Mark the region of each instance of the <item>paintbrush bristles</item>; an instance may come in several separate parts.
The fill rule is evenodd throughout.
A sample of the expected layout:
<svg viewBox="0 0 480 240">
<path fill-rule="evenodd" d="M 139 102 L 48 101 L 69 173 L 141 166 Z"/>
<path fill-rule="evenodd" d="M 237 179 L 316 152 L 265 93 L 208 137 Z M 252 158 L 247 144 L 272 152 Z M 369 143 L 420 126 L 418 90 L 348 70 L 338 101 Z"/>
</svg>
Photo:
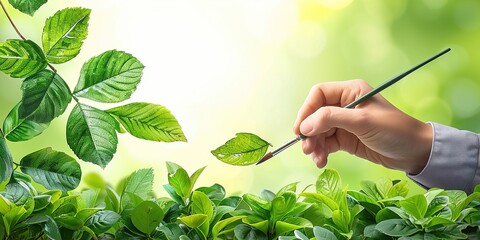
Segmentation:
<svg viewBox="0 0 480 240">
<path fill-rule="evenodd" d="M 270 152 L 268 153 L 259 160 L 256 164 L 256 165 L 260 164 L 269 159 L 272 157 L 273 157 L 273 156 L 272 152 Z"/>
</svg>

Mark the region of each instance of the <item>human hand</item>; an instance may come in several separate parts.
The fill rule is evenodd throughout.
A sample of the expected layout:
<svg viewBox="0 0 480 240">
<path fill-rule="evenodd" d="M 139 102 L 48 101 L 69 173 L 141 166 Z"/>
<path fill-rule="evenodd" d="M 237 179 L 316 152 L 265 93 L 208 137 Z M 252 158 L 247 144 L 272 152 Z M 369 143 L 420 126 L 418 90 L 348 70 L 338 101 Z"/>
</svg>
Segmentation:
<svg viewBox="0 0 480 240">
<path fill-rule="evenodd" d="M 318 167 L 324 167 L 327 162 L 327 158 L 330 153 L 342 150 L 389 168 L 402 170 L 412 174 L 418 174 L 425 166 L 429 158 L 433 139 L 433 131 L 431 126 L 416 119 L 402 112 L 378 94 L 359 104 L 353 109 L 341 108 L 373 89 L 364 80 L 351 80 L 349 81 L 322 83 L 316 85 L 312 88 L 298 114 L 294 127 L 295 134 L 302 134 L 308 137 L 301 143 L 305 154 L 310 154 Z"/>
</svg>

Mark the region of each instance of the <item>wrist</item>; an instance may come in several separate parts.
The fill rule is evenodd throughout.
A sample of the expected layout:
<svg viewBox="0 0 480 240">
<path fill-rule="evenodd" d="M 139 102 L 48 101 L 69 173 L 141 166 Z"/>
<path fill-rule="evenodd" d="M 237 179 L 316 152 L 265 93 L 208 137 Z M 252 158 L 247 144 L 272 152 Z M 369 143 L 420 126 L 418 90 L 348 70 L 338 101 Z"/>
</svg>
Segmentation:
<svg viewBox="0 0 480 240">
<path fill-rule="evenodd" d="M 418 154 L 413 160 L 411 167 L 407 172 L 412 175 L 419 174 L 426 166 L 430 158 L 432 149 L 433 139 L 433 128 L 432 124 L 428 123 L 424 123 L 422 122 L 419 127 L 417 134 L 416 139 L 418 139 L 418 147 L 419 148 L 415 149 Z"/>
</svg>

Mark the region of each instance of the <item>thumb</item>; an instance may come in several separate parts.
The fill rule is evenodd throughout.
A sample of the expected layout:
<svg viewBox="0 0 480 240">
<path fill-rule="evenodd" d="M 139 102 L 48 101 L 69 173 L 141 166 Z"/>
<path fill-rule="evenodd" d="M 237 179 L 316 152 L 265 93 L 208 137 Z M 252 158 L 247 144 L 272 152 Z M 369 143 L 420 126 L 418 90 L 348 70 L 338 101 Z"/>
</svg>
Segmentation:
<svg viewBox="0 0 480 240">
<path fill-rule="evenodd" d="M 358 109 L 348 109 L 339 107 L 329 106 L 325 106 L 320 108 L 302 121 L 300 125 L 300 131 L 303 135 L 307 136 L 311 136 L 320 134 L 328 131 L 333 128 L 341 128 L 356 135 L 359 135 L 365 125 L 365 117 L 363 113 Z"/>
</svg>

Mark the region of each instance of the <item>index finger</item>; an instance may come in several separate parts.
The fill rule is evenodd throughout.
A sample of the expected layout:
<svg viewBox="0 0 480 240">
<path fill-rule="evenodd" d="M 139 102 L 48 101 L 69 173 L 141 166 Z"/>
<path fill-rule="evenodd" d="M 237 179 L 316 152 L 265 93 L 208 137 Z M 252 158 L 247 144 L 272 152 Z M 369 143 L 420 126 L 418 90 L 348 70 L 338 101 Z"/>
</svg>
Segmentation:
<svg viewBox="0 0 480 240">
<path fill-rule="evenodd" d="M 302 121 L 321 107 L 324 106 L 344 106 L 353 101 L 364 93 L 368 92 L 371 88 L 364 80 L 347 80 L 349 81 L 320 83 L 312 87 L 297 115 L 297 118 L 294 124 L 294 131 L 296 135 L 300 134 L 300 130 L 299 127 Z"/>
</svg>

